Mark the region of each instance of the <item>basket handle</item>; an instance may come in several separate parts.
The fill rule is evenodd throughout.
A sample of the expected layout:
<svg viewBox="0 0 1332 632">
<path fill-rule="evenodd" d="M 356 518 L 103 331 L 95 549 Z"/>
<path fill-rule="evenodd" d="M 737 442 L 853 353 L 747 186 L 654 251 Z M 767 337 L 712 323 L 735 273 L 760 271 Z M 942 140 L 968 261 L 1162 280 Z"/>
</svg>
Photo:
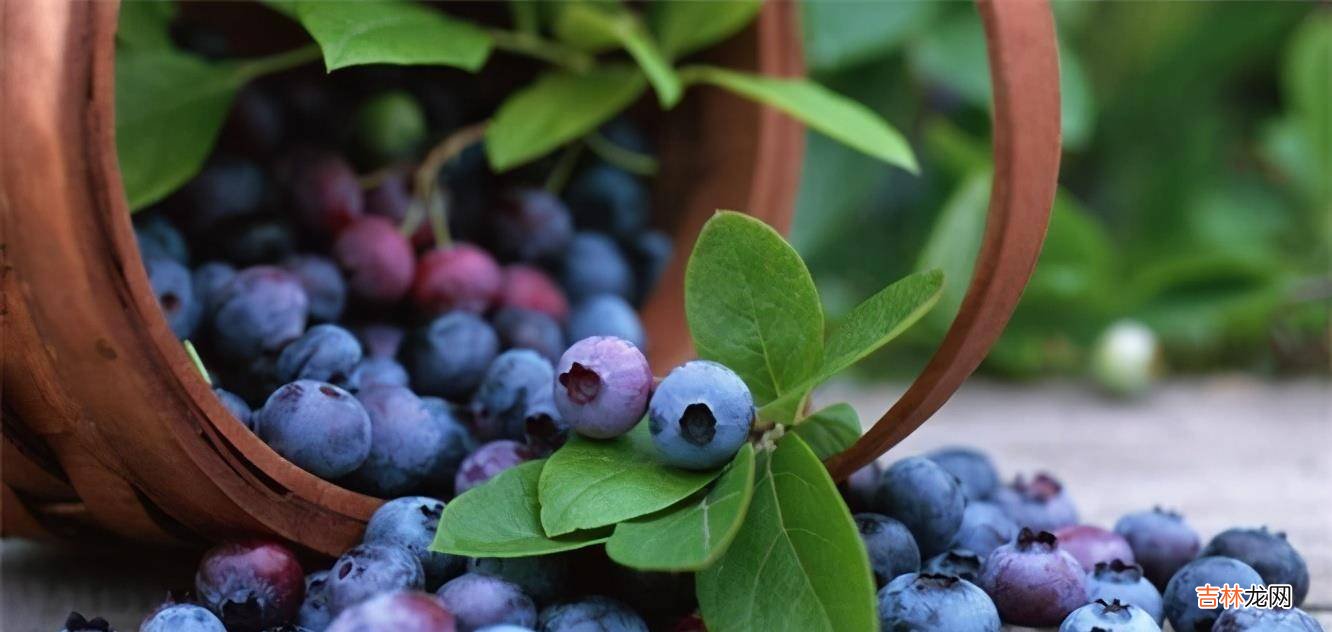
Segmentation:
<svg viewBox="0 0 1332 632">
<path fill-rule="evenodd" d="M 929 363 L 898 401 L 849 449 L 828 459 L 827 466 L 835 481 L 840 480 L 879 457 L 914 431 L 949 399 L 987 354 L 1004 329 L 1034 269 L 1044 239 L 1057 184 L 1060 156 L 1060 108 L 1058 59 L 1054 23 L 1048 0 L 977 0 L 984 27 L 993 93 L 994 173 L 986 228 L 971 282 L 957 316 Z"/>
</svg>

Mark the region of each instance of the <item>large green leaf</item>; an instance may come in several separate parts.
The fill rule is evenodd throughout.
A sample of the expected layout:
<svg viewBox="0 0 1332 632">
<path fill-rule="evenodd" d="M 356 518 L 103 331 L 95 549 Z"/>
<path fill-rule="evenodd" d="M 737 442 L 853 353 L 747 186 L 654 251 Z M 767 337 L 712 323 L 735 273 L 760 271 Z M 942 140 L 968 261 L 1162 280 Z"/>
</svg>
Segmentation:
<svg viewBox="0 0 1332 632">
<path fill-rule="evenodd" d="M 402 0 L 365 0 L 353 2 L 334 2 L 314 0 L 301 0 L 295 4 L 294 15 L 322 48 L 327 69 L 332 70 L 349 66 L 368 64 L 443 65 L 475 71 L 483 65 L 490 53 L 492 44 L 488 33 L 473 24 L 453 18 L 440 11 Z"/>
<path fill-rule="evenodd" d="M 938 307 L 926 318 L 930 327 L 939 331 L 946 329 L 957 313 L 970 283 L 979 246 L 982 240 L 989 197 L 991 173 L 987 170 L 970 174 L 959 183 L 944 205 L 926 242 L 917 265 L 919 270 L 940 269 L 948 281 L 942 292 Z"/>
<path fill-rule="evenodd" d="M 121 3 L 116 34 L 117 43 L 130 48 L 165 49 L 173 46 L 169 31 L 169 24 L 176 13 L 177 7 L 175 3 L 168 0 L 142 0 Z"/>
<path fill-rule="evenodd" d="M 1310 12 L 1291 39 L 1282 67 L 1283 94 L 1289 102 L 1289 118 L 1299 131 L 1291 134 L 1290 138 L 1305 150 L 1297 168 L 1290 170 L 1299 177 L 1299 184 L 1307 190 L 1314 204 L 1324 210 L 1321 214 L 1322 225 L 1317 227 L 1325 238 L 1332 238 L 1332 223 L 1326 210 L 1332 206 L 1332 154 L 1332 79 L 1332 16 L 1325 11 Z"/>
<path fill-rule="evenodd" d="M 727 548 L 737 533 L 752 498 L 755 473 L 755 460 L 753 447 L 746 442 L 711 490 L 667 510 L 620 523 L 606 545 L 607 554 L 615 561 L 623 565 L 643 570 L 674 571 L 696 571 L 711 565 Z"/>
<path fill-rule="evenodd" d="M 691 471 L 665 465 L 657 454 L 646 423 L 640 423 L 626 435 L 614 439 L 596 440 L 575 436 L 550 457 L 541 475 L 539 489 L 541 523 L 548 534 L 557 535 L 614 524 L 664 509 L 693 494 L 716 478 L 720 471 Z"/>
<path fill-rule="evenodd" d="M 840 0 L 810 0 L 800 3 L 802 32 L 804 36 L 806 56 L 812 72 L 827 73 L 871 61 L 892 53 L 912 35 L 923 31 L 947 3 L 937 2 L 866 1 L 850 2 Z"/>
<path fill-rule="evenodd" d="M 491 167 L 500 171 L 509 169 L 540 157 L 565 143 L 587 134 L 635 101 L 647 86 L 644 77 L 638 69 L 625 65 L 604 65 L 582 74 L 548 72 L 533 84 L 510 95 L 500 107 L 487 131 L 485 147 Z"/>
<path fill-rule="evenodd" d="M 860 421 L 855 409 L 846 403 L 839 403 L 817 411 L 793 426 L 791 431 L 800 436 L 820 460 L 824 460 L 849 448 L 862 435 Z"/>
<path fill-rule="evenodd" d="M 915 173 L 919 170 L 915 157 L 905 138 L 889 124 L 860 103 L 837 94 L 807 79 L 777 78 L 748 74 L 710 66 L 690 66 L 680 70 L 680 76 L 688 84 L 711 84 L 782 111 L 813 129 L 866 154 Z"/>
<path fill-rule="evenodd" d="M 708 629 L 729 632 L 770 632 L 774 630 L 799 630 L 803 632 L 828 632 L 874 630 L 878 627 L 874 583 L 863 544 L 849 512 L 820 460 L 798 436 L 790 435 L 782 439 L 774 452 L 759 454 L 754 496 L 740 533 L 718 562 L 697 574 L 696 585 L 701 613 Z"/>
<path fill-rule="evenodd" d="M 547 537 L 542 528 L 539 515 L 538 482 L 546 461 L 538 460 L 521 464 L 503 472 L 487 483 L 466 492 L 446 504 L 431 550 L 472 557 L 522 557 L 566 551 L 604 542 L 610 535 L 609 529 L 572 533 L 557 537 Z"/>
<path fill-rule="evenodd" d="M 740 374 L 760 405 L 805 383 L 819 364 L 822 350 L 823 314 L 813 282 L 798 254 L 771 227 L 749 216 L 723 211 L 706 222 L 688 262 L 685 281 L 685 310 L 692 337 L 700 357 L 720 362 Z"/>
<path fill-rule="evenodd" d="M 609 38 L 619 43 L 638 63 L 657 94 L 663 108 L 673 107 L 682 96 L 683 88 L 680 80 L 670 62 L 659 48 L 652 36 L 634 13 L 615 3 L 574 2 L 566 2 L 559 13 L 556 28 L 556 32 L 590 34 L 600 39 Z"/>
<path fill-rule="evenodd" d="M 681 57 L 726 39 L 745 27 L 756 15 L 762 4 L 761 0 L 716 0 L 707 2 L 653 2 L 648 9 L 648 22 L 662 50 L 671 58 Z"/>
</svg>

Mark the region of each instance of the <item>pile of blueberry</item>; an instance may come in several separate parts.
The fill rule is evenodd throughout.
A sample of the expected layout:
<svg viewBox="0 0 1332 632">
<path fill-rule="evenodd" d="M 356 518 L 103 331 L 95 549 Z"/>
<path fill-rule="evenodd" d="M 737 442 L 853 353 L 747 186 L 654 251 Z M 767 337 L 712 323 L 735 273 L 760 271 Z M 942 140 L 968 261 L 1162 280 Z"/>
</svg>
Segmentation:
<svg viewBox="0 0 1332 632">
<path fill-rule="evenodd" d="M 1035 627 L 1059 627 L 1060 632 L 1147 632 L 1160 630 L 1166 619 L 1177 632 L 1216 631 L 1318 632 L 1322 626 L 1298 608 L 1310 588 L 1306 563 L 1282 533 L 1236 527 L 1218 534 L 1204 547 L 1197 533 L 1177 514 L 1157 509 L 1124 515 L 1111 530 L 1081 523 L 1072 497 L 1054 477 L 1043 473 L 1002 486 L 992 460 L 979 451 L 958 447 L 898 461 L 884 471 L 874 464 L 855 473 L 842 488 L 869 554 L 879 593 L 879 616 L 884 630 L 947 630 L 951 632 L 998 632 L 1002 623 Z M 1286 609 L 1201 609 L 1195 588 L 1203 586 L 1287 584 L 1292 587 L 1293 606 Z"/>
</svg>

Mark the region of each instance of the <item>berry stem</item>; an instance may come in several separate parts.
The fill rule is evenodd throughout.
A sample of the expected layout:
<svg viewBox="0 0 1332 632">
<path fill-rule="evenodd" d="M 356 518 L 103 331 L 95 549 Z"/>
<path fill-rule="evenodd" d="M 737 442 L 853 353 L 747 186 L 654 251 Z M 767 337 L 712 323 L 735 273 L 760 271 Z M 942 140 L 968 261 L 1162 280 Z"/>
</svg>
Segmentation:
<svg viewBox="0 0 1332 632">
<path fill-rule="evenodd" d="M 451 241 L 447 227 L 447 201 L 435 201 L 436 195 L 443 196 L 438 184 L 438 173 L 445 164 L 484 137 L 488 121 L 483 121 L 459 129 L 444 138 L 430 150 L 417 168 L 414 177 L 414 198 L 400 227 L 400 231 L 407 236 L 414 234 L 424 220 L 429 217 L 438 247 L 446 247 Z"/>
<path fill-rule="evenodd" d="M 430 220 L 436 248 L 443 249 L 450 248 L 452 241 L 447 220 L 447 213 L 449 202 L 447 193 L 439 187 L 435 187 L 430 198 L 427 209 L 427 214 Z"/>
<path fill-rule="evenodd" d="M 652 156 L 629 149 L 619 145 L 608 139 L 597 131 L 593 131 L 583 139 L 590 150 L 604 161 L 631 173 L 642 176 L 651 176 L 656 175 L 659 166 L 657 160 Z"/>
<path fill-rule="evenodd" d="M 575 142 L 568 144 L 548 175 L 543 188 L 555 194 L 559 194 L 567 184 L 572 175 L 574 169 L 583 150 L 583 143 Z"/>
<path fill-rule="evenodd" d="M 319 59 L 322 54 L 320 47 L 314 43 L 293 50 L 242 62 L 237 67 L 237 72 L 244 82 L 261 76 L 294 68 Z"/>
<path fill-rule="evenodd" d="M 596 61 L 592 56 L 562 44 L 542 38 L 533 33 L 511 31 L 500 29 L 490 29 L 489 33 L 495 48 L 511 53 L 539 59 L 576 73 L 582 73 L 591 69 Z"/>
</svg>

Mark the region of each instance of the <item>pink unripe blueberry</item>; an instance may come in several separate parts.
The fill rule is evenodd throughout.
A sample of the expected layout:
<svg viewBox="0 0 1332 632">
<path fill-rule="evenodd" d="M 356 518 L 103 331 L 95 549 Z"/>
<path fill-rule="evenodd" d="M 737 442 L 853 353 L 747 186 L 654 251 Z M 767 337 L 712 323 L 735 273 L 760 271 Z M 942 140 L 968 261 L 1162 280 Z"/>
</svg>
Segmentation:
<svg viewBox="0 0 1332 632">
<path fill-rule="evenodd" d="M 228 629 L 241 632 L 261 630 L 287 622 L 294 618 L 301 606 L 305 590 L 304 573 L 294 553 L 281 544 L 260 539 L 219 544 L 204 554 L 195 576 L 195 587 L 199 600 L 222 620 Z"/>
<path fill-rule="evenodd" d="M 365 302 L 381 304 L 394 303 L 403 297 L 411 286 L 414 272 L 414 253 L 409 243 L 389 220 L 376 216 L 367 216 L 356 221 L 339 234 L 333 248 L 333 255 L 347 276 L 347 285 L 352 294 Z"/>
<path fill-rule="evenodd" d="M 499 266 L 487 252 L 471 244 L 459 243 L 449 248 L 432 250 L 424 254 L 417 263 L 415 281 L 412 287 L 412 299 L 420 311 L 429 316 L 438 315 L 456 309 L 478 314 L 486 312 L 495 301 L 501 286 L 501 274 Z"/>
<path fill-rule="evenodd" d="M 569 304 L 563 292 L 549 276 L 537 268 L 520 264 L 505 266 L 502 273 L 502 283 L 497 302 L 498 308 L 515 307 L 544 313 L 559 321 L 563 322 L 568 316 Z"/>
<path fill-rule="evenodd" d="M 1125 563 L 1134 563 L 1133 552 L 1128 543 L 1122 536 L 1106 529 L 1089 525 L 1075 525 L 1062 528 L 1054 532 L 1062 549 L 1071 554 L 1086 571 L 1092 571 L 1097 563 L 1118 560 Z"/>
<path fill-rule="evenodd" d="M 588 437 L 600 439 L 612 438 L 625 433 L 641 420 L 646 411 L 653 380 L 647 360 L 638 348 L 626 340 L 612 337 L 591 337 L 578 341 L 563 354 L 556 368 L 555 403 L 564 421 L 577 432 Z"/>
</svg>

